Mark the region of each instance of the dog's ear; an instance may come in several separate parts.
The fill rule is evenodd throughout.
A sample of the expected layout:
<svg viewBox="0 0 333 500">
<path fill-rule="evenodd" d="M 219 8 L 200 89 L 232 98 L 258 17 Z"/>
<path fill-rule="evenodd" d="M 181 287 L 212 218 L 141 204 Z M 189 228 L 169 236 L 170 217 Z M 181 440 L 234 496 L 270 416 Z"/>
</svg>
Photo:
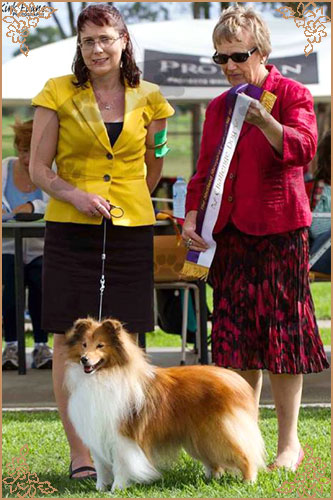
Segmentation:
<svg viewBox="0 0 333 500">
<path fill-rule="evenodd" d="M 72 329 L 67 332 L 66 337 L 67 345 L 71 346 L 76 344 L 82 337 L 85 332 L 90 328 L 91 328 L 93 324 L 93 320 L 92 319 L 88 317 L 89 318 L 79 319 L 75 321 Z"/>
<path fill-rule="evenodd" d="M 118 337 L 122 329 L 122 324 L 117 320 L 109 318 L 103 321 L 101 326 L 113 337 Z"/>
<path fill-rule="evenodd" d="M 123 335 L 125 334 L 122 324 L 117 320 L 110 318 L 103 321 L 101 326 L 109 337 L 112 346 L 114 350 L 113 355 L 113 360 L 114 364 L 123 365 L 129 362 L 129 357 L 126 348 L 125 348 Z"/>
</svg>

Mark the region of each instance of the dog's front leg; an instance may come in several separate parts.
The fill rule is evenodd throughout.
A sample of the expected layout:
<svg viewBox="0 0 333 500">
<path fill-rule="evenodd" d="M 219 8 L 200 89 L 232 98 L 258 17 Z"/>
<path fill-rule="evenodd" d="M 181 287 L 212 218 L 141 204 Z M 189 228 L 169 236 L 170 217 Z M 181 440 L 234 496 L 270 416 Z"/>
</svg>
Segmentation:
<svg viewBox="0 0 333 500">
<path fill-rule="evenodd" d="M 92 452 L 92 456 L 97 475 L 96 489 L 100 491 L 106 490 L 108 485 L 112 484 L 113 478 L 112 468 L 111 464 L 108 464 L 102 459 L 97 455 Z"/>
<path fill-rule="evenodd" d="M 122 490 L 134 482 L 141 483 L 148 483 L 159 478 L 160 474 L 149 461 L 143 451 L 135 441 L 123 436 L 119 436 L 113 450 L 113 466 L 114 482 L 112 486 L 112 492 L 117 488 Z"/>
<path fill-rule="evenodd" d="M 117 489 L 121 490 L 125 489 L 130 485 L 131 481 L 130 475 L 126 465 L 127 465 L 122 456 L 121 457 L 118 453 L 117 456 L 114 456 L 113 469 L 114 479 L 111 490 L 112 494 Z"/>
</svg>

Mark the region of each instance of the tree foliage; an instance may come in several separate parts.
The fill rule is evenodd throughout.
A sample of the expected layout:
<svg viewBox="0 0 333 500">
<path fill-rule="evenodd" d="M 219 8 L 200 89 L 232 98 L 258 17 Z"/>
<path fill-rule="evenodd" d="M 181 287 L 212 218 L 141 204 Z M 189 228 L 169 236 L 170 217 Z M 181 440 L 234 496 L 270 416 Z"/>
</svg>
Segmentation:
<svg viewBox="0 0 333 500">
<path fill-rule="evenodd" d="M 26 44 L 28 45 L 29 49 L 33 49 L 51 43 L 55 42 L 61 39 L 59 31 L 56 27 L 51 26 L 47 27 L 36 27 L 33 33 L 30 33 L 27 38 Z M 16 56 L 21 54 L 20 49 L 18 49 L 12 55 Z"/>
<path fill-rule="evenodd" d="M 192 2 L 192 6 L 193 16 L 196 19 L 202 18 L 206 19 L 210 19 L 211 2 Z"/>
<path fill-rule="evenodd" d="M 143 21 L 169 20 L 169 9 L 165 6 L 163 2 L 126 2 L 123 6 L 119 4 L 119 8 L 126 21 L 133 23 Z"/>
<path fill-rule="evenodd" d="M 326 15 L 331 18 L 331 2 L 316 2 L 316 8 L 324 6 L 326 10 Z M 298 2 L 283 2 L 282 5 L 288 7 L 289 7 L 294 11 L 295 15 L 295 17 L 299 17 L 299 15 L 297 11 Z M 273 3 L 275 7 L 273 8 L 276 8 L 277 4 L 277 2 L 271 2 Z M 305 6 L 307 2 L 303 2 Z"/>
</svg>

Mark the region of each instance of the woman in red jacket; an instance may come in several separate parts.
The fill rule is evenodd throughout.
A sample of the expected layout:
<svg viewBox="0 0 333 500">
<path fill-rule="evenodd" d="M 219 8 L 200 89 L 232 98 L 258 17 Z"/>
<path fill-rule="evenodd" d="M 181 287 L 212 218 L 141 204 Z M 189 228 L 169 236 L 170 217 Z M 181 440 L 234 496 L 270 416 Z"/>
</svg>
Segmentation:
<svg viewBox="0 0 333 500">
<path fill-rule="evenodd" d="M 224 183 L 222 199 L 213 233 L 217 247 L 210 273 L 210 280 L 214 289 L 213 340 L 213 361 L 219 366 L 237 369 L 254 389 L 258 405 L 262 383 L 262 369 L 268 369 L 276 407 L 279 432 L 277 454 L 273 467 L 284 466 L 296 470 L 304 455 L 297 435 L 297 425 L 302 389 L 302 374 L 322 371 L 329 366 L 318 331 L 308 280 L 308 228 L 311 223 L 311 215 L 303 178 L 303 167 L 312 160 L 316 152 L 317 130 L 312 95 L 301 83 L 283 77 L 274 66 L 265 64 L 271 51 L 269 31 L 262 19 L 253 9 L 239 6 L 225 9 L 214 30 L 213 40 L 216 51 L 213 57 L 233 87 L 243 84 L 252 84 L 277 96 L 271 114 L 255 99 L 251 99 L 232 159 Z M 198 232 L 197 217 L 209 179 L 209 175 L 227 126 L 228 95 L 231 90 L 212 100 L 207 109 L 197 170 L 188 187 L 183 238 L 192 251 L 205 252 L 209 246 Z"/>
</svg>

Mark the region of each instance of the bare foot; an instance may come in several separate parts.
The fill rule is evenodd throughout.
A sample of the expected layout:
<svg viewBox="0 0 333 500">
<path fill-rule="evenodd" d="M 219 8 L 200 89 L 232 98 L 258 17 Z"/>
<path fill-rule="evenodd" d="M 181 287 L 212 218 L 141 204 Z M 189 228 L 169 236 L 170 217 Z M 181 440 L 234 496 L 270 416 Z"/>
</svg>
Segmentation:
<svg viewBox="0 0 333 500">
<path fill-rule="evenodd" d="M 272 470 L 277 469 L 275 468 L 285 467 L 294 471 L 298 468 L 304 456 L 303 451 L 300 445 L 296 449 L 290 447 L 285 449 L 278 454 L 275 460 L 269 467 Z"/>
</svg>

